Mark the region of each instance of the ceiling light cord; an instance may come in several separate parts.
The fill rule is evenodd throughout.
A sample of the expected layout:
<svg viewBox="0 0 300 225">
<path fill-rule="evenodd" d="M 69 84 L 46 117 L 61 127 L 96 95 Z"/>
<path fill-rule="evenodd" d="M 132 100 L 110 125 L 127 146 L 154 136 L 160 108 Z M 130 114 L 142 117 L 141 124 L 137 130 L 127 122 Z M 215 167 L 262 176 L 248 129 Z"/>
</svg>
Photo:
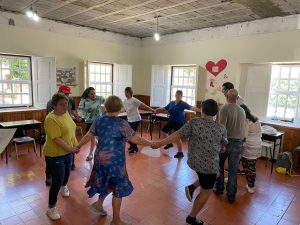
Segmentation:
<svg viewBox="0 0 300 225">
<path fill-rule="evenodd" d="M 158 31 L 158 20 L 159 16 L 156 16 L 157 22 L 156 27 L 156 31 L 154 35 L 154 39 L 157 41 L 161 40 L 160 39 L 160 35 Z"/>
</svg>

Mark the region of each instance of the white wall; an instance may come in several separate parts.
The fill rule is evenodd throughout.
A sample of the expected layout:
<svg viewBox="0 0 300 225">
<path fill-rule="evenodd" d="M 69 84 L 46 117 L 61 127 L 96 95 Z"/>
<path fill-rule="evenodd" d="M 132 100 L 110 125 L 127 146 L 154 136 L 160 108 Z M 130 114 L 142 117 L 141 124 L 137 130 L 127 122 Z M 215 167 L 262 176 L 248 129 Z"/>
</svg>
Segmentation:
<svg viewBox="0 0 300 225">
<path fill-rule="evenodd" d="M 163 36 L 159 43 L 155 43 L 152 38 L 140 39 L 108 32 L 104 32 L 57 23 L 52 21 L 44 20 L 37 24 L 29 20 L 25 16 L 0 12 L 0 52 L 56 57 L 57 67 L 71 67 L 76 66 L 78 70 L 84 60 L 107 62 L 133 65 L 133 87 L 136 94 L 150 95 L 151 75 L 151 65 L 164 65 L 195 64 L 199 65 L 198 94 L 198 100 L 211 97 L 223 103 L 224 99 L 220 91 L 220 85 L 226 81 L 231 81 L 239 88 L 241 77 L 241 63 L 287 62 L 300 61 L 300 15 L 274 18 L 214 28 L 211 28 L 189 32 Z M 228 61 L 227 69 L 216 78 L 206 72 L 205 67 L 206 62 L 210 60 L 217 61 L 224 58 Z M 83 74 L 79 72 L 79 85 L 73 91 L 73 95 L 80 95 L 83 90 Z M 14 18 L 16 26 L 7 26 L 8 18 Z M 215 88 L 209 87 L 209 81 L 213 77 L 216 82 Z M 228 78 L 224 78 L 225 73 Z"/>
<path fill-rule="evenodd" d="M 0 12 L 0 53 L 7 53 L 41 56 L 55 56 L 57 67 L 76 67 L 79 85 L 72 89 L 72 95 L 80 96 L 83 91 L 84 85 L 82 62 L 86 60 L 104 62 L 123 64 L 133 64 L 133 80 L 141 74 L 141 46 L 140 39 L 106 32 L 104 32 L 57 23 L 52 21 L 42 20 L 38 23 L 31 22 L 24 16 Z M 9 17 L 14 17 L 16 26 L 3 25 Z"/>
<path fill-rule="evenodd" d="M 142 50 L 143 59 L 144 77 L 136 77 L 138 83 L 143 87 L 150 83 L 151 65 L 190 64 L 196 64 L 200 66 L 202 73 L 198 74 L 201 81 L 198 87 L 198 99 L 209 98 L 213 98 L 221 102 L 225 101 L 219 88 L 216 95 L 215 92 L 219 85 L 226 81 L 231 81 L 239 88 L 241 69 L 241 63 L 283 62 L 294 61 L 300 61 L 300 31 L 295 31 L 255 35 L 240 37 L 235 37 L 186 43 L 177 43 L 161 45 L 156 45 L 144 46 Z M 205 71 L 205 65 L 208 60 L 217 61 L 224 58 L 228 61 L 227 69 L 216 78 L 217 84 L 216 88 L 210 88 L 207 82 L 202 82 L 215 77 Z M 136 91 L 146 94 L 150 94 L 150 87 L 144 88 L 135 87 Z M 223 78 L 226 73 L 229 79 Z"/>
</svg>

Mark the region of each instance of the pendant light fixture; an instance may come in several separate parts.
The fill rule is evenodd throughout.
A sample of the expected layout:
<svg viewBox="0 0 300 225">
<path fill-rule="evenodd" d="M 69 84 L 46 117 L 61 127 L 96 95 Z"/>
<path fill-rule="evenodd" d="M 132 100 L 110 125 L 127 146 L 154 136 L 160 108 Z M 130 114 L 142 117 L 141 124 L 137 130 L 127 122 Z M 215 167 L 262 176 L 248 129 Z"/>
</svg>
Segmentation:
<svg viewBox="0 0 300 225">
<path fill-rule="evenodd" d="M 154 35 L 154 37 L 155 41 L 159 41 L 160 39 L 160 35 L 158 31 L 158 18 L 161 16 L 156 16 L 157 22 L 156 27 L 156 31 Z"/>
<path fill-rule="evenodd" d="M 33 11 L 32 7 L 30 7 L 30 8 L 26 13 L 27 17 L 28 17 L 35 21 L 35 22 L 39 21 L 40 18 L 37 13 L 37 10 Z"/>
<path fill-rule="evenodd" d="M 33 12 L 32 7 L 30 7 L 30 8 L 26 13 L 26 14 L 29 18 L 33 18 L 34 13 Z"/>
</svg>

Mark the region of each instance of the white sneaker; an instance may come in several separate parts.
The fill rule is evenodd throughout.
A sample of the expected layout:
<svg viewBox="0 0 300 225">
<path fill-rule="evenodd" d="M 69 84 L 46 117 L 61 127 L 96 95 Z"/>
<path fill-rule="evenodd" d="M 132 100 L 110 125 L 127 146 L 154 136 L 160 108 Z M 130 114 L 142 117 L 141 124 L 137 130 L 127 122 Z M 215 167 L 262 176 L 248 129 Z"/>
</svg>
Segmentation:
<svg viewBox="0 0 300 225">
<path fill-rule="evenodd" d="M 227 183 L 228 181 L 228 177 L 225 177 L 224 179 L 224 183 Z"/>
<path fill-rule="evenodd" d="M 70 195 L 69 188 L 68 190 L 67 184 L 66 186 L 62 186 L 60 192 L 61 190 L 61 195 L 64 197 L 69 197 Z"/>
<path fill-rule="evenodd" d="M 47 212 L 47 216 L 52 220 L 56 220 L 60 219 L 60 215 L 58 209 L 55 207 L 51 208 L 48 208 Z"/>
<path fill-rule="evenodd" d="M 246 186 L 246 187 L 249 193 L 253 194 L 255 191 L 255 187 L 252 187 L 252 188 L 247 185 Z"/>
</svg>

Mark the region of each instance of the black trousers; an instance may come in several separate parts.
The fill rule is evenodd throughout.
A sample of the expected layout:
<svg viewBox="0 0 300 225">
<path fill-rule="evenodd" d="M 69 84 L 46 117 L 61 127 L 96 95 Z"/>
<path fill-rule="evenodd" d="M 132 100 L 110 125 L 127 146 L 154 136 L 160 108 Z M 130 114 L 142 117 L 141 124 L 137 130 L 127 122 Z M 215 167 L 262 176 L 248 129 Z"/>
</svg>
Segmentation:
<svg viewBox="0 0 300 225">
<path fill-rule="evenodd" d="M 60 190 L 61 186 L 63 186 L 67 185 L 68 181 L 70 175 L 72 158 L 72 154 L 67 154 L 67 155 L 55 157 L 44 157 L 46 158 L 46 162 L 50 171 L 52 178 L 52 183 L 49 192 L 49 201 L 48 203 L 50 208 L 56 207 L 55 206 L 57 202 L 57 196 Z"/>
<path fill-rule="evenodd" d="M 48 165 L 47 160 L 45 160 L 46 164 L 46 170 L 45 171 L 46 175 L 46 179 L 51 179 L 52 178 L 50 170 Z M 75 165 L 75 154 L 74 153 L 70 154 L 72 155 L 72 161 L 71 166 Z"/>
<path fill-rule="evenodd" d="M 135 121 L 137 122 L 129 122 L 129 124 L 134 131 L 136 132 L 140 124 L 140 121 Z M 134 150 L 138 150 L 137 145 L 131 142 L 129 142 L 130 146 L 130 148 Z"/>
</svg>

